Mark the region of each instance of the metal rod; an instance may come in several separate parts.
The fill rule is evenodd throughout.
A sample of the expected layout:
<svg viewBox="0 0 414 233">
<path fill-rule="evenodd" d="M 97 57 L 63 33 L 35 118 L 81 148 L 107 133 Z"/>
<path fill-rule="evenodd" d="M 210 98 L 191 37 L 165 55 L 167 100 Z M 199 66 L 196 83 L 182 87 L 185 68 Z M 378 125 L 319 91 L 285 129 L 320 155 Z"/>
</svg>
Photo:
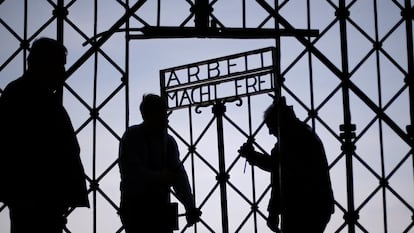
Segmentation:
<svg viewBox="0 0 414 233">
<path fill-rule="evenodd" d="M 207 28 L 203 30 L 199 30 L 198 28 L 190 27 L 161 27 L 146 26 L 146 27 L 133 29 L 133 31 L 143 33 L 141 34 L 133 34 L 129 35 L 129 39 L 141 39 L 184 38 L 211 38 L 234 39 L 270 39 L 275 38 L 279 36 L 306 36 L 315 37 L 319 35 L 319 30 L 311 29 L 312 30 L 302 29 L 274 29 L 252 28 Z"/>
<path fill-rule="evenodd" d="M 217 127 L 218 154 L 219 160 L 219 173 L 217 177 L 220 187 L 221 206 L 222 218 L 222 233 L 229 233 L 228 224 L 228 217 L 227 196 L 226 183 L 228 176 L 226 172 L 225 161 L 224 143 L 223 122 L 223 115 L 225 111 L 225 106 L 223 102 L 217 101 L 213 108 L 213 112 L 216 117 Z"/>
<path fill-rule="evenodd" d="M 355 226 L 357 222 L 358 216 L 355 210 L 354 195 L 354 181 L 353 163 L 354 145 L 352 140 L 354 136 L 354 127 L 352 126 L 350 106 L 349 89 L 349 85 L 347 85 L 350 81 L 348 58 L 347 28 L 346 26 L 349 13 L 344 0 L 340 0 L 336 15 L 339 21 L 340 30 L 340 34 L 342 69 L 341 75 L 342 85 L 342 95 L 344 116 L 344 121 L 341 129 L 342 133 L 343 145 L 342 149 L 345 154 L 346 172 L 347 200 L 347 213 L 345 213 L 345 219 L 348 226 L 348 233 L 355 233 Z"/>
<path fill-rule="evenodd" d="M 67 77 L 65 78 L 68 78 L 90 58 L 107 40 L 111 38 L 113 34 L 117 32 L 121 26 L 125 24 L 125 22 L 148 0 L 139 0 L 130 8 L 126 9 L 125 14 L 117 21 L 111 26 L 109 30 L 102 34 L 101 35 L 99 39 L 95 42 L 94 42 L 92 47 L 87 50 L 67 71 Z"/>
</svg>

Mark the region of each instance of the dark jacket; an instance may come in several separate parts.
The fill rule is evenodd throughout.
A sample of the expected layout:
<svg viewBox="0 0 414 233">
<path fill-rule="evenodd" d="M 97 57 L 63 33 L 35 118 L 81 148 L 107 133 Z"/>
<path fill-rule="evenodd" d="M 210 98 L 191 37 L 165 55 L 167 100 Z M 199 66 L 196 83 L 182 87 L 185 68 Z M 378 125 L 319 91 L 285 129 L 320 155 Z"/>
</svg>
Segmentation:
<svg viewBox="0 0 414 233">
<path fill-rule="evenodd" d="M 272 190 L 272 199 L 277 196 L 282 201 L 278 203 L 273 200 L 270 201 L 269 209 L 273 211 L 280 211 L 286 214 L 296 214 L 299 212 L 310 215 L 318 215 L 329 216 L 334 210 L 334 201 L 327 161 L 323 145 L 318 136 L 304 123 L 298 120 L 284 129 L 287 131 L 282 134 L 282 141 L 276 145 L 272 152 L 272 156 L 277 164 L 280 161 L 281 167 L 275 166 L 272 174 L 274 174 L 272 182 L 276 183 L 279 178 L 279 173 L 282 177 L 280 185 L 274 185 L 274 190 Z"/>
<path fill-rule="evenodd" d="M 80 148 L 68 114 L 62 105 L 58 101 L 55 95 L 49 92 L 33 80 L 27 73 L 22 77 L 10 83 L 5 89 L 0 99 L 0 200 L 8 205 L 16 203 L 22 204 L 33 202 L 72 207 L 89 206 L 86 188 L 86 183 L 84 171 L 80 158 Z"/>
<path fill-rule="evenodd" d="M 250 162 L 264 170 L 271 172 L 271 180 L 272 190 L 268 208 L 269 212 L 277 214 L 306 215 L 310 217 L 318 215 L 321 216 L 328 216 L 332 214 L 334 210 L 334 201 L 326 156 L 322 142 L 309 126 L 297 119 L 287 122 L 282 122 L 280 139 L 273 149 L 270 156 L 257 153 L 251 158 Z"/>
<path fill-rule="evenodd" d="M 194 204 L 187 175 L 179 158 L 179 152 L 176 142 L 173 137 L 165 133 L 161 135 L 157 135 L 147 129 L 144 124 L 129 127 L 123 136 L 120 144 L 119 163 L 121 178 L 121 208 L 128 207 L 135 208 L 137 204 L 142 209 L 149 208 L 153 208 L 158 205 L 168 204 L 170 202 L 169 197 L 170 187 L 173 188 L 179 201 L 182 202 L 187 210 L 194 208 Z M 173 183 L 169 184 L 163 182 L 162 175 L 166 170 L 176 177 Z"/>
</svg>

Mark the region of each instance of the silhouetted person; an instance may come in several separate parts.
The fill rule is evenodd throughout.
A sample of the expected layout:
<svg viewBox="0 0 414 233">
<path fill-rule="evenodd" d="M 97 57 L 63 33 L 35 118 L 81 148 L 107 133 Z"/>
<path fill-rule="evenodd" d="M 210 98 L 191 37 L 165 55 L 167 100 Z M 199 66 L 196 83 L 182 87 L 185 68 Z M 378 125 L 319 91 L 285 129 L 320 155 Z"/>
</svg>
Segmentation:
<svg viewBox="0 0 414 233">
<path fill-rule="evenodd" d="M 0 98 L 0 200 L 9 207 L 12 233 L 26 233 L 31 232 L 54 233 L 62 232 L 66 220 L 64 216 L 69 207 L 76 207 L 89 206 L 84 171 L 79 155 L 80 149 L 69 116 L 60 102 L 55 92 L 63 83 L 65 75 L 66 49 L 63 45 L 52 39 L 42 38 L 35 41 L 32 46 L 28 58 L 28 68 L 24 75 L 8 84 Z"/>
<path fill-rule="evenodd" d="M 285 105 L 284 98 L 281 101 L 273 103 L 264 113 L 264 120 L 269 130 L 269 133 L 277 137 L 278 141 L 272 150 L 270 156 L 255 151 L 251 142 L 247 142 L 239 150 L 240 154 L 248 160 L 250 164 L 257 166 L 263 170 L 271 172 L 271 186 L 272 184 L 271 196 L 268 207 L 269 214 L 267 224 L 273 231 L 277 232 L 279 223 L 279 215 L 281 215 L 281 228 L 283 233 L 319 233 L 323 232 L 334 210 L 334 202 L 326 156 L 322 143 L 319 138 L 310 127 L 303 122 L 296 118 L 292 108 Z"/>
<path fill-rule="evenodd" d="M 176 142 L 173 137 L 167 134 L 168 119 L 166 102 L 159 96 L 152 94 L 144 95 L 140 105 L 140 109 L 143 120 L 141 124 L 129 127 L 124 134 L 120 143 L 119 165 L 121 177 L 121 195 L 120 216 L 127 233 L 159 233 L 172 232 L 178 220 L 175 208 L 171 208 L 170 197 L 170 188 L 172 186 L 178 199 L 185 207 L 188 226 L 192 225 L 199 220 L 200 212 L 195 206 L 187 175 L 182 164 L 179 159 L 179 152 Z"/>
</svg>

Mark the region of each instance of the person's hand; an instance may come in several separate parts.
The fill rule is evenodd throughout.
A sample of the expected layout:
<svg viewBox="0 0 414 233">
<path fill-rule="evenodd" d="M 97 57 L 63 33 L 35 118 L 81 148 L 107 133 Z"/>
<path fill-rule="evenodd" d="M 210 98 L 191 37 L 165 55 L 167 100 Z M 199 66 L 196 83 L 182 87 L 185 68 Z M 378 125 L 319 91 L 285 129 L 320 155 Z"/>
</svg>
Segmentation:
<svg viewBox="0 0 414 233">
<path fill-rule="evenodd" d="M 270 211 L 267 221 L 267 225 L 273 232 L 280 233 L 280 231 L 278 227 L 279 223 L 279 218 L 278 214 L 274 214 L 271 212 Z"/>
<path fill-rule="evenodd" d="M 252 143 L 247 142 L 243 144 L 238 151 L 240 155 L 241 156 L 247 159 L 254 153 L 254 148 Z"/>
<path fill-rule="evenodd" d="M 200 209 L 194 207 L 193 209 L 187 210 L 186 215 L 187 225 L 190 226 L 194 225 L 195 223 L 200 221 L 200 217 L 202 213 Z"/>
</svg>

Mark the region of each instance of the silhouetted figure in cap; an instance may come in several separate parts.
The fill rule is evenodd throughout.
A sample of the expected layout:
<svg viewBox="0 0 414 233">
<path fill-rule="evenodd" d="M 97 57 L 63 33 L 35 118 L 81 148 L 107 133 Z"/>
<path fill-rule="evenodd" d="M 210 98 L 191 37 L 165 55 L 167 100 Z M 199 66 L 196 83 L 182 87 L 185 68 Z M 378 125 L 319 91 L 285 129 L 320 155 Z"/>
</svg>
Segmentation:
<svg viewBox="0 0 414 233">
<path fill-rule="evenodd" d="M 330 219 L 331 214 L 334 212 L 334 202 L 326 156 L 322 142 L 312 129 L 303 122 L 296 118 L 292 108 L 286 105 L 283 98 L 279 102 L 275 102 L 265 111 L 264 120 L 271 134 L 278 138 L 278 142 L 276 143 L 269 156 L 255 151 L 251 142 L 245 143 L 239 150 L 240 154 L 247 159 L 249 163 L 271 173 L 271 183 L 272 187 L 271 196 L 268 207 L 269 214 L 267 224 L 273 231 L 278 232 L 279 218 L 281 214 L 281 228 L 283 233 L 322 233 Z"/>
<path fill-rule="evenodd" d="M 177 206 L 172 204 L 170 200 L 170 186 L 174 189 L 177 198 L 184 206 L 186 211 L 187 223 L 190 226 L 199 220 L 201 213 L 195 206 L 187 175 L 182 164 L 179 159 L 179 152 L 176 142 L 173 137 L 167 134 L 168 119 L 166 102 L 159 96 L 153 94 L 143 95 L 140 109 L 143 120 L 141 124 L 129 127 L 124 134 L 120 143 L 119 161 L 119 165 L 121 177 L 121 193 L 120 216 L 127 233 L 164 233 L 171 232 L 178 227 Z"/>
<path fill-rule="evenodd" d="M 47 38 L 42 38 L 35 41 L 32 46 L 28 58 L 28 68 L 22 77 L 8 84 L 0 98 L 0 201 L 5 203 L 9 207 L 12 233 L 26 233 L 30 232 L 55 233 L 62 232 L 66 221 L 64 216 L 69 207 L 89 207 L 84 170 L 79 156 L 80 150 L 76 136 L 69 117 L 56 94 L 56 90 L 62 86 L 65 76 L 66 48 L 55 40 Z"/>
</svg>

